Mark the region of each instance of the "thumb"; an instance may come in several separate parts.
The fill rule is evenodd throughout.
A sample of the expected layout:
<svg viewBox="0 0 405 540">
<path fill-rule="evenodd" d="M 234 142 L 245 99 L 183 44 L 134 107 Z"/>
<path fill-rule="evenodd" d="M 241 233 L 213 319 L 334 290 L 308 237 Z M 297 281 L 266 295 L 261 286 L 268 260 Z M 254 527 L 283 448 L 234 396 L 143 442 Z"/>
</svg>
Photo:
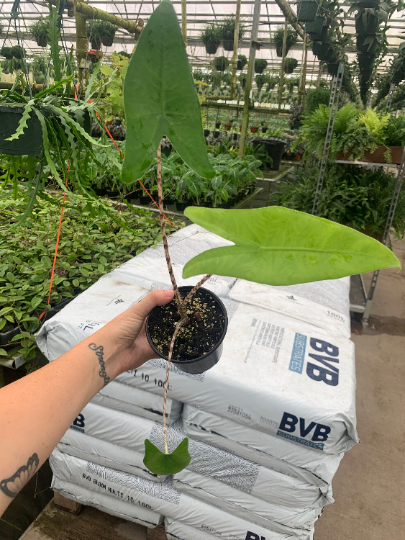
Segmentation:
<svg viewBox="0 0 405 540">
<path fill-rule="evenodd" d="M 147 295 L 147 296 L 132 308 L 134 314 L 138 315 L 140 318 L 144 319 L 155 306 L 162 306 L 168 303 L 173 299 L 174 295 L 174 291 L 171 289 L 167 290 L 156 290 Z"/>
</svg>

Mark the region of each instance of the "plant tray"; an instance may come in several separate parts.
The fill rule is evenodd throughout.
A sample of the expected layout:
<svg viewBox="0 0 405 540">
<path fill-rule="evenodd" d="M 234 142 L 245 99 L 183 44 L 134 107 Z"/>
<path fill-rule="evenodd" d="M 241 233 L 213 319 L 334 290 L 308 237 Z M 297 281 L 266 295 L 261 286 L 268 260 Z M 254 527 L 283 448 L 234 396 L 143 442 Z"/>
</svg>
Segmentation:
<svg viewBox="0 0 405 540">
<path fill-rule="evenodd" d="M 387 149 L 385 146 L 380 146 L 372 153 L 366 151 L 363 157 L 359 162 L 370 163 L 390 163 L 386 161 L 386 160 L 384 155 Z M 391 152 L 391 164 L 400 164 L 401 162 L 403 151 L 403 147 L 399 146 L 388 147 Z M 346 161 L 353 161 L 348 159 L 352 152 L 350 152 L 347 154 L 343 154 L 342 152 L 337 154 L 337 160 Z"/>
<path fill-rule="evenodd" d="M 5 140 L 15 133 L 24 112 L 23 108 L 17 107 L 0 106 L 0 153 L 11 155 L 25 155 L 40 156 L 43 150 L 42 131 L 41 125 L 36 115 L 33 113 L 27 122 L 27 127 L 19 138 L 12 141 Z"/>
<path fill-rule="evenodd" d="M 302 0 L 298 5 L 297 13 L 297 17 L 299 22 L 309 22 L 314 21 L 318 11 L 318 2 L 311 0 Z"/>
<path fill-rule="evenodd" d="M 20 330 L 18 326 L 16 326 L 6 331 L 0 332 L 0 346 L 3 346 L 9 344 L 14 336 L 18 334 Z"/>
</svg>

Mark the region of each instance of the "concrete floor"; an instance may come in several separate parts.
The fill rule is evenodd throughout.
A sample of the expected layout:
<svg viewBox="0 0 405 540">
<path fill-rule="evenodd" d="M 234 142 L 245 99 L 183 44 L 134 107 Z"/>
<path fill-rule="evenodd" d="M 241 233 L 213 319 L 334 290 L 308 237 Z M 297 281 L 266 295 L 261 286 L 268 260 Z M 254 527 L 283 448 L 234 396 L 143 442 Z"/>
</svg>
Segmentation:
<svg viewBox="0 0 405 540">
<path fill-rule="evenodd" d="M 356 346 L 357 384 L 357 421 L 361 443 L 348 452 L 341 464 L 333 483 L 335 503 L 327 507 L 315 528 L 315 540 L 399 540 L 404 538 L 405 526 L 405 464 L 405 401 L 404 397 L 405 363 L 405 243 L 395 242 L 395 251 L 402 263 L 403 271 L 385 270 L 381 272 L 374 299 L 370 327 L 362 329 L 355 326 L 352 338 Z M 146 529 L 109 517 L 91 508 L 85 508 L 79 516 L 72 516 L 54 508 L 51 503 L 47 510 L 53 512 L 52 525 L 44 526 L 48 521 L 39 519 L 20 540 L 89 540 L 93 539 L 146 540 Z M 370 282 L 370 276 L 366 276 L 366 283 Z"/>
</svg>

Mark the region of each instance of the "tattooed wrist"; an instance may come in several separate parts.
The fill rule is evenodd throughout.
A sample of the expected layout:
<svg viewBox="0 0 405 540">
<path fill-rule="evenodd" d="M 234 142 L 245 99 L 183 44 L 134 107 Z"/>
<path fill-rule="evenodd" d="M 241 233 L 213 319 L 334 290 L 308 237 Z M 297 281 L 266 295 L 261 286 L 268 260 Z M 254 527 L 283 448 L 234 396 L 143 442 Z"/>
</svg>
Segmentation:
<svg viewBox="0 0 405 540">
<path fill-rule="evenodd" d="M 38 456 L 35 452 L 28 460 L 27 465 L 22 466 L 16 471 L 14 475 L 9 478 L 0 481 L 0 491 L 10 498 L 14 498 L 19 492 L 27 483 L 32 477 L 36 471 L 39 465 L 39 460 Z"/>
<path fill-rule="evenodd" d="M 92 343 L 88 345 L 89 349 L 94 351 L 98 359 L 100 366 L 99 376 L 103 379 L 104 383 L 104 387 L 105 386 L 110 382 L 110 377 L 107 375 L 105 367 L 104 354 L 104 349 L 102 345 L 98 346 L 94 343 Z"/>
</svg>

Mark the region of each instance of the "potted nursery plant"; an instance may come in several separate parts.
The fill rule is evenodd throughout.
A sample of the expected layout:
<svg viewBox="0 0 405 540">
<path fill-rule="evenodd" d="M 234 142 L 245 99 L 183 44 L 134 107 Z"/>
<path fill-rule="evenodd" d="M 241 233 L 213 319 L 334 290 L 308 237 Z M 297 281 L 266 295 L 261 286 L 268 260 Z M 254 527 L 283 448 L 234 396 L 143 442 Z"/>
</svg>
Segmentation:
<svg viewBox="0 0 405 540">
<path fill-rule="evenodd" d="M 217 24 L 213 23 L 206 26 L 202 32 L 200 37 L 202 41 L 205 46 L 207 54 L 212 55 L 216 53 L 219 46 L 221 42 L 221 29 Z"/>
<path fill-rule="evenodd" d="M 46 47 L 49 41 L 49 35 L 50 23 L 49 19 L 41 18 L 31 26 L 31 31 L 39 47 Z"/>
<path fill-rule="evenodd" d="M 255 63 L 254 67 L 255 73 L 262 74 L 268 63 L 267 62 L 265 59 L 255 59 Z"/>
<path fill-rule="evenodd" d="M 242 70 L 247 63 L 247 57 L 244 55 L 238 55 L 237 66 L 237 70 Z"/>
<path fill-rule="evenodd" d="M 224 50 L 229 51 L 233 51 L 234 47 L 234 40 L 235 28 L 236 20 L 234 15 L 229 17 L 225 18 L 220 27 L 221 37 L 222 42 Z M 240 22 L 239 27 L 239 33 L 238 37 L 239 41 L 243 38 L 245 31 L 244 27 Z"/>
<path fill-rule="evenodd" d="M 185 214 L 193 221 L 235 243 L 235 245 L 206 251 L 186 263 L 182 276 L 186 278 L 209 272 L 194 287 L 178 288 L 172 268 L 163 211 L 161 156 L 161 139 L 167 132 L 181 158 L 200 177 L 213 179 L 216 174 L 208 158 L 202 132 L 200 107 L 176 13 L 168 0 L 163 0 L 154 11 L 142 34 L 127 71 L 124 88 L 125 109 L 128 129 L 126 145 L 132 150 L 126 153 L 122 171 L 122 181 L 132 183 L 134 178 L 141 178 L 156 158 L 158 195 L 163 245 L 170 278 L 174 292 L 174 300 L 166 306 L 154 308 L 148 317 L 146 331 L 151 347 L 167 361 L 163 409 L 164 446 L 161 450 L 146 439 L 144 464 L 155 474 L 174 474 L 189 465 L 188 440 L 184 439 L 174 451 L 169 454 L 167 442 L 166 402 L 170 369 L 172 358 L 178 368 L 188 373 L 201 373 L 217 363 L 227 328 L 226 311 L 220 299 L 202 287 L 212 273 L 237 277 L 274 285 L 282 285 L 334 278 L 391 266 L 401 266 L 393 253 L 381 244 L 353 230 L 316 217 L 282 208 L 272 207 L 250 210 L 229 210 L 202 208 L 187 208 Z M 212 328 L 213 332 L 205 342 L 200 338 Z M 158 59 L 170 58 L 170 66 Z M 149 120 L 144 123 L 145 113 Z"/>
<path fill-rule="evenodd" d="M 95 21 L 93 28 L 93 32 L 95 28 L 97 33 L 100 37 L 101 41 L 104 46 L 111 47 L 113 44 L 115 35 L 118 29 L 117 26 L 107 21 Z"/>
<path fill-rule="evenodd" d="M 282 57 L 283 42 L 284 36 L 284 28 L 280 26 L 275 32 L 273 38 L 273 42 L 276 47 L 276 53 L 278 57 Z M 296 44 L 298 39 L 298 35 L 296 31 L 290 26 L 288 26 L 287 33 L 286 46 L 285 55 L 287 55 L 292 46 Z"/>
<path fill-rule="evenodd" d="M 284 67 L 285 73 L 289 73 L 287 74 L 293 73 L 294 69 L 296 68 L 298 64 L 298 60 L 295 58 L 285 58 L 284 63 Z"/>
<path fill-rule="evenodd" d="M 322 16 L 317 16 L 314 20 L 305 24 L 305 30 L 308 35 L 312 41 L 318 40 L 321 41 L 325 41 L 326 39 L 328 27 L 327 25 L 327 21 L 326 17 Z"/>
<path fill-rule="evenodd" d="M 87 34 L 88 38 L 90 41 L 91 45 L 91 49 L 96 51 L 101 49 L 101 37 L 99 33 L 98 32 L 98 28 L 97 21 L 92 20 L 91 22 L 87 22 Z"/>
<path fill-rule="evenodd" d="M 225 70 L 229 65 L 229 60 L 224 56 L 220 56 L 213 59 L 213 67 L 214 67 L 216 71 L 224 72 Z"/>
</svg>

